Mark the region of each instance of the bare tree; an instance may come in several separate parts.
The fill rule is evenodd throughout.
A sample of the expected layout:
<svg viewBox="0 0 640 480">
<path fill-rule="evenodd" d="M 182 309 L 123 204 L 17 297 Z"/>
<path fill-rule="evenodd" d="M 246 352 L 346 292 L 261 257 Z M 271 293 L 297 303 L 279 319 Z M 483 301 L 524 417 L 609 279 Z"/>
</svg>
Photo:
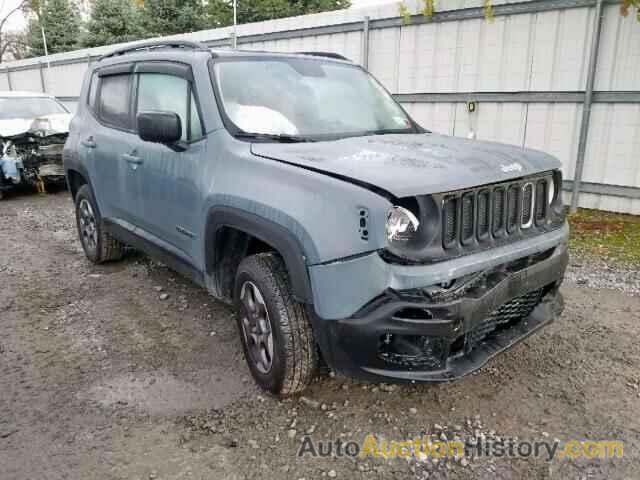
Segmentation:
<svg viewBox="0 0 640 480">
<path fill-rule="evenodd" d="M 13 15 L 24 9 L 28 6 L 28 0 L 21 0 L 15 7 L 11 9 L 2 17 L 0 17 L 0 63 L 2 63 L 5 54 L 19 47 L 20 47 L 19 35 L 10 35 L 4 31 L 8 21 Z M 0 0 L 0 12 L 4 10 L 6 0 Z"/>
</svg>

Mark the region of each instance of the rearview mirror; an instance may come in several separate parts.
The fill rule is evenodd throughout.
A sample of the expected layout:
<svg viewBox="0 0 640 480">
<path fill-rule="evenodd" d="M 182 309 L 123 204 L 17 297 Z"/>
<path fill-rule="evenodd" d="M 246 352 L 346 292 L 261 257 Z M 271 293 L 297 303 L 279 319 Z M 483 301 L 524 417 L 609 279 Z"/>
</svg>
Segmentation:
<svg viewBox="0 0 640 480">
<path fill-rule="evenodd" d="M 178 142 L 182 137 L 182 127 L 180 118 L 175 112 L 155 111 L 145 111 L 138 113 L 137 117 L 138 133 L 141 139 L 145 141 L 166 144 L 172 144 Z"/>
</svg>

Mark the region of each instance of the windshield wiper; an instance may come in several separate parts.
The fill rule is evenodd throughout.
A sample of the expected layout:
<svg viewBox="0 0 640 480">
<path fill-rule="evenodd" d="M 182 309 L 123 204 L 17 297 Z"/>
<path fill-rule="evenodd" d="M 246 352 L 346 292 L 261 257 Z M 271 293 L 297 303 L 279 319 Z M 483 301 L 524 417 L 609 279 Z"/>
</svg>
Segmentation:
<svg viewBox="0 0 640 480">
<path fill-rule="evenodd" d="M 372 130 L 367 132 L 367 135 L 380 135 L 395 134 L 399 134 L 416 133 L 415 129 L 411 128 L 406 128 L 408 129 L 388 129 Z"/>
<path fill-rule="evenodd" d="M 268 134 L 260 133 L 242 132 L 238 132 L 235 136 L 239 138 L 259 139 L 270 140 L 274 140 L 283 143 L 295 143 L 310 142 L 314 142 L 315 140 L 305 137 L 295 135 L 283 134 Z"/>
</svg>

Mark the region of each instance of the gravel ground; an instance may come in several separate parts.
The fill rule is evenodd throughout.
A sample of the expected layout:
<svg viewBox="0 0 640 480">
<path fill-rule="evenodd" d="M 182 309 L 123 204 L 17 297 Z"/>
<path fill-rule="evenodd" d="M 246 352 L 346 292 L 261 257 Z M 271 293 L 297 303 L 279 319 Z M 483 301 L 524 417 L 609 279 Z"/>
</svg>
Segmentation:
<svg viewBox="0 0 640 480">
<path fill-rule="evenodd" d="M 640 296 L 640 270 L 631 266 L 610 266 L 598 259 L 585 257 L 573 259 L 566 273 L 566 281 L 596 289 L 612 289 L 621 291 L 629 295 Z"/>
<path fill-rule="evenodd" d="M 121 263 L 97 267 L 86 261 L 76 238 L 71 201 L 65 192 L 47 196 L 11 195 L 0 204 L 0 479 L 242 479 L 270 477 L 276 479 L 368 478 L 491 479 L 495 478 L 622 479 L 639 478 L 640 416 L 640 305 L 638 272 L 613 270 L 590 261 L 575 260 L 563 289 L 567 307 L 561 319 L 465 379 L 452 384 L 411 386 L 373 385 L 327 376 L 318 379 L 302 398 L 280 402 L 256 390 L 245 367 L 231 309 L 212 300 L 204 291 L 134 251 Z M 357 459 L 347 456 L 297 457 L 304 438 L 361 442 L 370 432 L 379 439 L 400 440 L 424 434 L 435 438 L 548 440 L 616 439 L 626 442 L 624 459 L 533 459 L 470 457 L 459 459 Z"/>
</svg>

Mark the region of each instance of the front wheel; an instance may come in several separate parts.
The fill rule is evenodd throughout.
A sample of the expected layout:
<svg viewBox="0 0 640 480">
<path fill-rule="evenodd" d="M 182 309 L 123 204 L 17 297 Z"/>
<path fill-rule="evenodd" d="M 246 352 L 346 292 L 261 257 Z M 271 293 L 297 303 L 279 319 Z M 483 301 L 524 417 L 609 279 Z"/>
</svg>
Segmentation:
<svg viewBox="0 0 640 480">
<path fill-rule="evenodd" d="M 288 274 L 283 261 L 279 255 L 272 253 L 264 253 L 250 256 L 243 260 L 238 269 L 235 285 L 235 300 L 238 312 L 237 319 L 246 359 L 253 377 L 261 388 L 281 397 L 289 396 L 303 391 L 313 378 L 317 369 L 318 357 L 311 324 L 305 307 L 293 298 Z"/>
</svg>

